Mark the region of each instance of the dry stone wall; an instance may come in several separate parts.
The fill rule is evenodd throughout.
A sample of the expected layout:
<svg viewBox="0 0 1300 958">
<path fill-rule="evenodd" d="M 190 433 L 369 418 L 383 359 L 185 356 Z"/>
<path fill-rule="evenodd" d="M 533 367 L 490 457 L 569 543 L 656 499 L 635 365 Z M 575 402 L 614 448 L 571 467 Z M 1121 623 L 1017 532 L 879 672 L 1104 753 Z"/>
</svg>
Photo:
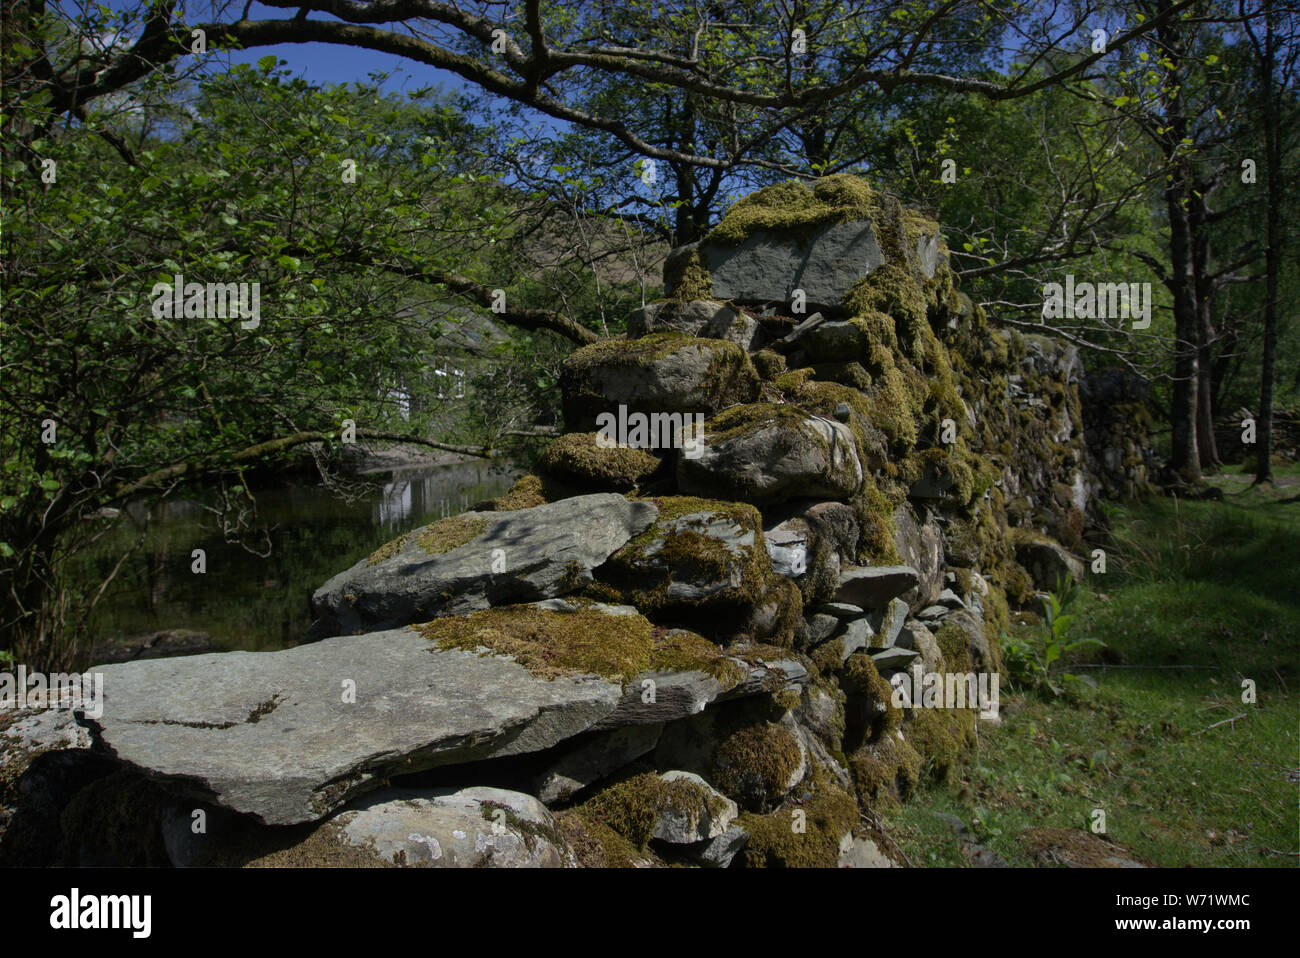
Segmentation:
<svg viewBox="0 0 1300 958">
<path fill-rule="evenodd" d="M 562 382 L 567 430 L 507 495 L 399 538 L 325 583 L 311 599 L 323 640 L 280 652 L 220 654 L 107 666 L 105 714 L 78 724 L 115 763 L 79 791 L 61 819 L 37 818 L 60 862 L 214 864 L 257 862 L 451 866 L 888 866 L 866 812 L 905 798 L 927 777 L 946 777 L 975 741 L 977 722 L 996 722 L 1001 635 L 1011 611 L 1064 574 L 1078 578 L 1099 492 L 1136 489 L 1129 446 L 1114 463 L 1105 443 L 1142 441 L 1110 432 L 1090 446 L 1080 402 L 1081 362 L 1073 346 L 999 329 L 955 287 L 939 225 L 849 176 L 778 185 L 740 201 L 701 243 L 673 252 L 664 282 L 670 296 L 636 311 L 626 336 L 579 349 L 566 362 Z M 116 843 L 98 834 L 93 808 L 123 806 L 143 840 Z M 957 677 L 963 700 L 922 695 L 925 676 Z M 196 808 L 221 823 L 219 837 L 194 836 L 182 827 Z M 0 853 L 31 863 L 31 847 L 8 831 Z M 49 760 L 17 768 L 11 778 L 38 781 Z M 62 726 L 59 752 L 91 750 Z"/>
</svg>

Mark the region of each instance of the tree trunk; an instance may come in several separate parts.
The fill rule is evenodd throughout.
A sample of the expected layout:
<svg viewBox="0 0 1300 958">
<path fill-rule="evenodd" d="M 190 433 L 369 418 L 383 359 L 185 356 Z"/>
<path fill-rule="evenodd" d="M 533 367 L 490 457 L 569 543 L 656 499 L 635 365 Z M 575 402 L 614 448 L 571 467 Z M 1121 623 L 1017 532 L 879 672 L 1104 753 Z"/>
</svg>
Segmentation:
<svg viewBox="0 0 1300 958">
<path fill-rule="evenodd" d="M 1189 196 L 1189 220 L 1193 243 L 1192 250 L 1193 279 L 1196 296 L 1197 326 L 1197 441 L 1199 464 L 1203 471 L 1215 471 L 1221 464 L 1217 449 L 1214 427 L 1214 415 L 1213 360 L 1216 335 L 1211 316 L 1211 309 L 1216 283 L 1211 277 L 1211 258 L 1209 212 L 1205 194 L 1193 188 Z"/>
<path fill-rule="evenodd" d="M 1188 161 L 1178 153 L 1187 133 L 1186 107 L 1182 91 L 1182 79 L 1177 67 L 1182 62 L 1184 54 L 1180 25 L 1175 22 L 1165 24 L 1156 32 L 1168 58 L 1176 65 L 1167 71 L 1164 105 L 1168 127 L 1161 144 L 1167 166 L 1165 196 L 1170 232 L 1170 270 L 1167 284 L 1172 294 L 1175 323 L 1175 350 L 1173 391 L 1171 412 L 1172 444 L 1169 468 L 1187 482 L 1199 481 L 1201 476 L 1197 438 L 1198 347 L 1198 321 L 1193 263 L 1193 239 L 1188 204 L 1193 184 Z"/>
<path fill-rule="evenodd" d="M 1266 215 L 1267 246 L 1266 255 L 1266 296 L 1264 310 L 1264 337 L 1261 370 L 1261 391 L 1259 417 L 1257 427 L 1256 484 L 1271 481 L 1273 404 L 1277 326 L 1278 285 L 1281 262 L 1281 212 L 1285 188 L 1281 165 L 1281 137 L 1273 77 L 1276 43 L 1273 27 L 1273 4 L 1269 2 L 1264 5 L 1265 35 L 1260 65 L 1260 89 L 1263 102 L 1263 122 L 1266 145 L 1265 151 Z"/>
</svg>

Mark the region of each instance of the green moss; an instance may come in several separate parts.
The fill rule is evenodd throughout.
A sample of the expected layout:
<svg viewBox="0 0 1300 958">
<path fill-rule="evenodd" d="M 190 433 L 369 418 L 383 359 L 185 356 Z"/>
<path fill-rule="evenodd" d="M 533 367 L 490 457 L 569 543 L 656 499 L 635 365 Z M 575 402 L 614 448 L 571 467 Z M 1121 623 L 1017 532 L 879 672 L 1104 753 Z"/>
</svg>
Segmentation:
<svg viewBox="0 0 1300 958">
<path fill-rule="evenodd" d="M 711 779 L 718 788 L 745 808 L 755 811 L 765 810 L 785 795 L 791 778 L 799 768 L 801 759 L 799 743 L 787 728 L 772 722 L 762 722 L 738 730 L 724 739 L 717 750 Z"/>
<path fill-rule="evenodd" d="M 858 825 L 860 813 L 858 807 L 850 796 L 818 770 L 812 775 L 812 789 L 807 798 L 798 802 L 788 801 L 783 807 L 765 815 L 744 812 L 736 823 L 750 834 L 743 855 L 744 864 L 749 867 L 804 868 L 834 868 L 838 864 L 841 839 Z M 802 831 L 798 826 L 802 817 Z"/>
<path fill-rule="evenodd" d="M 764 349 L 752 354 L 751 359 L 761 379 L 765 381 L 772 381 L 786 370 L 786 360 L 784 356 L 770 349 Z"/>
<path fill-rule="evenodd" d="M 657 629 L 641 615 L 613 615 L 591 608 L 582 608 L 580 599 L 578 612 L 560 612 L 528 606 L 509 606 L 475 612 L 465 616 L 439 618 L 414 628 L 440 649 L 487 650 L 488 654 L 509 656 L 534 674 L 549 679 L 564 675 L 594 674 L 627 684 L 646 671 L 703 671 L 733 685 L 744 671 L 726 659 L 716 645 L 693 633 Z"/>
<path fill-rule="evenodd" d="M 873 217 L 878 207 L 876 195 L 864 180 L 842 175 L 821 180 L 812 190 L 799 181 L 787 181 L 764 188 L 740 200 L 729 209 L 721 221 L 705 238 L 705 242 L 723 245 L 738 245 L 754 233 L 775 231 L 788 232 L 808 231 L 835 223 Z"/>
<path fill-rule="evenodd" d="M 662 810 L 669 809 L 685 815 L 717 820 L 725 814 L 727 804 L 711 790 L 687 779 L 664 781 L 656 772 L 646 772 L 625 779 L 601 790 L 582 805 L 580 811 L 586 820 L 604 825 L 621 835 L 637 850 L 646 849 Z"/>
<path fill-rule="evenodd" d="M 898 504 L 890 499 L 874 484 L 867 481 L 851 502 L 859 527 L 857 560 L 864 564 L 894 564 L 902 561 L 897 552 L 894 513 Z"/>
<path fill-rule="evenodd" d="M 368 557 L 368 565 L 375 565 L 397 554 L 412 540 L 430 555 L 444 554 L 475 539 L 484 532 L 490 520 L 484 517 L 466 513 L 441 519 L 429 525 L 407 533 L 383 545 Z"/>
<path fill-rule="evenodd" d="M 818 364 L 812 368 L 817 379 L 850 387 L 863 392 L 868 391 L 873 383 L 872 377 L 861 364 L 855 361 L 844 362 L 824 363 Z"/>
<path fill-rule="evenodd" d="M 665 286 L 673 288 L 673 298 L 683 302 L 713 299 L 713 286 L 711 276 L 703 259 L 697 251 L 693 250 L 672 259 L 665 266 Z"/>
<path fill-rule="evenodd" d="M 923 760 L 913 747 L 894 731 L 878 741 L 862 746 L 849 756 L 848 768 L 852 776 L 859 803 L 870 808 L 895 805 L 900 798 L 906 798 L 919 782 Z"/>
<path fill-rule="evenodd" d="M 561 498 L 550 495 L 546 482 L 540 477 L 534 474 L 525 474 L 504 495 L 487 501 L 479 508 L 487 507 L 489 511 L 513 511 L 543 505 Z"/>
<path fill-rule="evenodd" d="M 89 851 L 93 859 L 125 867 L 157 867 L 169 864 L 159 825 L 163 811 L 171 801 L 170 796 L 156 784 L 134 770 L 121 770 L 87 785 L 74 795 L 61 814 L 61 827 L 64 838 L 60 856 L 62 865 L 79 865 L 83 846 Z"/>
<path fill-rule="evenodd" d="M 975 713 L 972 709 L 919 708 L 914 711 L 912 720 L 907 723 L 905 730 L 907 740 L 922 759 L 926 770 L 939 781 L 949 781 L 964 755 L 976 746 Z"/>
<path fill-rule="evenodd" d="M 893 703 L 893 688 L 879 673 L 869 655 L 859 651 L 850 656 L 841 674 L 841 683 L 846 695 L 846 742 L 850 747 L 864 741 L 874 741 L 889 737 L 901 724 L 904 712 Z"/>
<path fill-rule="evenodd" d="M 612 448 L 602 448 L 597 444 L 597 433 L 570 433 L 558 438 L 545 449 L 538 461 L 538 470 L 579 487 L 599 491 L 631 491 L 658 470 L 661 464 L 659 458 L 645 450 L 620 446 Z"/>
<path fill-rule="evenodd" d="M 941 626 L 933 635 L 944 658 L 945 667 L 952 672 L 967 672 L 972 670 L 969 643 L 969 637 L 963 629 L 954 624 Z"/>
<path fill-rule="evenodd" d="M 638 849 L 629 840 L 599 819 L 596 815 L 580 807 L 561 811 L 554 814 L 557 829 L 574 851 L 581 868 L 626 868 L 633 867 L 649 859 L 654 860 L 653 854 L 647 850 Z"/>
<path fill-rule="evenodd" d="M 802 424 L 808 417 L 806 412 L 788 404 L 762 403 L 753 403 L 737 406 L 725 410 L 706 422 L 705 433 L 708 444 L 714 446 L 720 445 L 738 436 L 745 435 L 768 424 L 781 424 L 794 429 L 802 429 Z"/>
</svg>

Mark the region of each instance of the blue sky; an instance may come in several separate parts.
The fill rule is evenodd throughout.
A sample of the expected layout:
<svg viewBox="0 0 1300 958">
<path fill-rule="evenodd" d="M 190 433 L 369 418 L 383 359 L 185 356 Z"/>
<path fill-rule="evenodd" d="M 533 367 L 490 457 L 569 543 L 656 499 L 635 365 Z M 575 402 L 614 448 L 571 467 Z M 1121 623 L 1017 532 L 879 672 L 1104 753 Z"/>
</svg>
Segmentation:
<svg viewBox="0 0 1300 958">
<path fill-rule="evenodd" d="M 271 53 L 287 63 L 294 74 L 316 84 L 368 81 L 371 73 L 387 71 L 391 76 L 384 86 L 394 90 L 439 84 L 449 91 L 462 91 L 467 85 L 455 74 L 398 56 L 354 47 L 319 43 L 298 43 L 264 46 L 244 51 L 216 51 L 209 57 L 214 69 L 221 69 L 223 64 L 252 63 Z M 145 10 L 145 0 L 106 0 L 87 4 L 80 0 L 58 0 L 53 4 L 71 15 L 84 7 L 105 6 L 115 11 Z M 291 11 L 254 2 L 250 8 L 249 19 L 286 19 L 293 16 Z M 191 22 L 201 22 L 212 17 L 209 3 L 193 2 L 186 5 Z M 236 16 L 239 6 L 234 6 L 220 19 L 228 20 Z M 337 19 L 327 14 L 311 13 L 311 19 Z M 138 23 L 132 32 L 133 37 L 139 30 Z"/>
</svg>

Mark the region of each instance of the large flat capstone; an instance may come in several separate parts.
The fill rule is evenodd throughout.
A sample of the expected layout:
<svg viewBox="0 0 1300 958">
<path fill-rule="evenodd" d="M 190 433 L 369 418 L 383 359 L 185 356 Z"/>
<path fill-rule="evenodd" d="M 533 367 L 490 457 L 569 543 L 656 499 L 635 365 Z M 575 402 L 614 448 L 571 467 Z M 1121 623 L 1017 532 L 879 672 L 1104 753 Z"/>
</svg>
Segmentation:
<svg viewBox="0 0 1300 958">
<path fill-rule="evenodd" d="M 652 502 L 631 501 L 615 493 L 599 493 L 514 511 L 466 514 L 442 520 L 404 536 L 326 582 L 312 597 L 313 637 L 379 630 L 500 605 L 550 598 L 578 590 L 592 581 L 592 571 L 631 539 L 649 527 L 659 514 Z"/>
<path fill-rule="evenodd" d="M 121 759 L 191 795 L 274 825 L 317 820 L 358 794 L 383 784 L 386 777 L 453 763 L 539 751 L 582 732 L 615 711 L 624 697 L 621 685 L 593 676 L 560 676 L 549 681 L 504 658 L 437 648 L 411 628 L 337 638 L 276 652 L 232 652 L 104 666 L 104 710 L 99 720 L 83 719 L 98 739 Z"/>
</svg>

